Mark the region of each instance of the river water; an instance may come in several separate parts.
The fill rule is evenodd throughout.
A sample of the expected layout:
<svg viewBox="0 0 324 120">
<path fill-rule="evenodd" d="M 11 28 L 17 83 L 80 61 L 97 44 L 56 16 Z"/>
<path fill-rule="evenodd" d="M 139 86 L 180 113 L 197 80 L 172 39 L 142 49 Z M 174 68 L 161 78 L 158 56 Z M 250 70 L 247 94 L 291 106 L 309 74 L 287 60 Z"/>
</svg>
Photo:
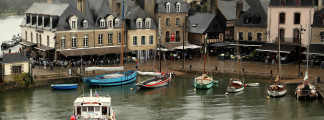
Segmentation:
<svg viewBox="0 0 324 120">
<path fill-rule="evenodd" d="M 177 119 L 182 120 L 203 119 L 210 120 L 217 119 L 221 120 L 234 119 L 254 119 L 258 120 L 263 119 L 283 119 L 287 120 L 302 119 L 308 119 L 324 120 L 324 105 L 317 100 L 307 101 L 295 99 L 294 92 L 296 85 L 288 85 L 288 94 L 280 98 L 272 98 L 268 99 L 266 91 L 267 83 L 261 83 L 259 87 L 249 87 L 242 93 L 225 95 L 226 89 L 228 82 L 228 78 L 219 78 L 219 85 L 215 86 L 211 89 L 207 90 L 201 90 L 193 91 L 193 80 L 194 76 L 189 75 L 187 76 L 176 76 L 173 80 L 171 85 L 167 87 L 147 90 L 137 90 L 135 83 L 124 86 L 107 87 L 97 88 L 93 87 L 90 89 L 96 89 L 102 92 L 108 92 L 112 98 L 112 104 L 117 116 L 115 117 L 119 120 L 172 120 Z M 81 82 L 77 90 L 65 91 L 52 90 L 50 86 L 41 87 L 29 89 L 1 92 L 0 99 L 0 119 L 30 119 L 34 120 L 51 119 L 68 119 L 72 114 L 73 108 L 73 103 L 76 98 L 84 92 L 88 93 L 90 88 Z M 258 82 L 257 80 L 247 79 L 247 82 Z M 143 80 L 143 77 L 139 77 L 139 80 Z M 134 88 L 133 92 L 129 88 Z"/>
</svg>

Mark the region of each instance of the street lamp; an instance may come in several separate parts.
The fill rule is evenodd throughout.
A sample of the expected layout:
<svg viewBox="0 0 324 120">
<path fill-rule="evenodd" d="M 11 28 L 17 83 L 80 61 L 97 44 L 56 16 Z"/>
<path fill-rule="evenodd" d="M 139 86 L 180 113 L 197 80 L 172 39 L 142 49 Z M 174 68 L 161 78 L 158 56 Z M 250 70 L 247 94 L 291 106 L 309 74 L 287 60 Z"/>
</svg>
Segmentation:
<svg viewBox="0 0 324 120">
<path fill-rule="evenodd" d="M 301 61 L 301 34 L 303 34 L 302 31 L 306 31 L 306 29 L 302 28 L 302 24 L 300 27 L 299 34 L 299 59 L 298 72 L 298 77 L 301 77 L 300 67 Z"/>
</svg>

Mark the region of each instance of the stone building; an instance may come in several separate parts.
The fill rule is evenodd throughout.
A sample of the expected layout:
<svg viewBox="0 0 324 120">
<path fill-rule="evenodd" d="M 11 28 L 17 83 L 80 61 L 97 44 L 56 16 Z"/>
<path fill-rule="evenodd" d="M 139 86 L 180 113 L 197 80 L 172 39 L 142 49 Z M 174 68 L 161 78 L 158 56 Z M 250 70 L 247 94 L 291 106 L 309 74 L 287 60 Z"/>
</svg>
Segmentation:
<svg viewBox="0 0 324 120">
<path fill-rule="evenodd" d="M 97 55 L 116 54 L 121 54 L 122 29 L 121 31 L 122 23 L 122 3 L 118 0 L 48 0 L 48 3 L 34 3 L 27 11 L 25 15 L 26 16 L 21 25 L 23 40 L 22 44 L 25 52 L 37 49 L 37 57 L 43 57 L 57 60 L 58 56 L 62 55 L 65 57 L 77 57 Z M 133 48 L 132 44 L 129 43 L 129 39 L 127 33 L 131 33 L 136 29 L 131 29 L 135 26 L 134 17 L 125 17 L 126 24 L 125 25 L 125 44 L 124 52 L 131 52 L 128 47 Z M 145 28 L 146 31 L 150 31 L 150 36 L 147 37 L 148 40 L 152 35 L 154 39 L 156 30 L 154 22 L 149 22 L 149 28 Z M 150 21 L 151 17 L 144 15 L 143 19 L 139 19 L 135 22 L 141 22 L 144 29 L 146 21 Z M 126 8 L 131 8 L 136 5 L 135 1 L 125 1 Z M 144 49 L 142 50 L 155 49 L 156 45 L 152 44 L 147 48 L 141 47 L 137 50 Z M 126 9 L 128 14 L 138 14 Z M 138 29 L 137 34 L 141 33 L 142 27 Z M 140 12 L 144 10 L 136 10 Z M 127 31 L 128 28 L 131 31 Z"/>
<path fill-rule="evenodd" d="M 30 60 L 29 60 L 24 56 L 22 54 L 16 53 L 4 53 L 1 65 L 1 74 L 3 77 L 3 82 L 7 82 L 14 81 L 14 80 L 13 76 L 18 74 L 25 73 L 30 73 L 31 75 L 31 71 Z"/>
<path fill-rule="evenodd" d="M 235 23 L 234 32 L 234 40 L 247 41 L 252 41 L 265 42 L 267 34 L 266 35 L 267 27 L 267 8 L 263 7 L 264 6 L 269 6 L 267 5 L 262 5 L 262 3 L 258 0 L 246 0 L 248 3 L 250 7 L 247 11 L 242 11 Z"/>
<path fill-rule="evenodd" d="M 280 39 L 282 43 L 292 44 L 296 44 L 299 45 L 300 43 L 300 37 L 301 37 L 301 45 L 304 47 L 308 45 L 310 40 L 309 41 L 310 35 L 310 26 L 313 22 L 314 8 L 314 1 L 312 0 L 270 0 L 270 3 L 268 9 L 268 15 L 267 26 L 268 26 L 267 30 L 268 34 L 267 38 L 267 42 L 274 43 L 278 39 Z M 300 35 L 302 32 L 301 36 Z"/>
</svg>

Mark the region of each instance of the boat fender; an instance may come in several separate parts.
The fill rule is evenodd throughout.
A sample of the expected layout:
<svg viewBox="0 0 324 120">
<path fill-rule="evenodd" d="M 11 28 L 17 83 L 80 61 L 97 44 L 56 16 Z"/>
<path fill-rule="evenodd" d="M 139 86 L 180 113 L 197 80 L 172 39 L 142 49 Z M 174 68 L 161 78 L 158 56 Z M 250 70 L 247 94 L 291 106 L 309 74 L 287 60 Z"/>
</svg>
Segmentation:
<svg viewBox="0 0 324 120">
<path fill-rule="evenodd" d="M 133 91 L 133 88 L 130 88 L 131 91 Z"/>
<path fill-rule="evenodd" d="M 107 118 L 110 120 L 112 120 L 112 117 L 110 116 Z"/>
<path fill-rule="evenodd" d="M 73 114 L 70 118 L 70 120 L 76 120 L 75 116 Z"/>
<path fill-rule="evenodd" d="M 270 99 L 270 96 L 267 96 L 267 99 Z"/>
<path fill-rule="evenodd" d="M 228 95 L 228 92 L 226 92 L 225 95 Z"/>
<path fill-rule="evenodd" d="M 194 91 L 196 91 L 195 87 L 193 90 Z"/>
<path fill-rule="evenodd" d="M 244 85 L 244 87 L 247 87 L 247 85 Z"/>
</svg>

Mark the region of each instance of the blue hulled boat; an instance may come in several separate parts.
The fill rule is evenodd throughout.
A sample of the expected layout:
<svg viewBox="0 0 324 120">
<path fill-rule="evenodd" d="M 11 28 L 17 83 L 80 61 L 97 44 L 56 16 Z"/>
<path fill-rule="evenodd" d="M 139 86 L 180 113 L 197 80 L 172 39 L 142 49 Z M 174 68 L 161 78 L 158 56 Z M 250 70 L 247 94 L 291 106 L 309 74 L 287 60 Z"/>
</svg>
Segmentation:
<svg viewBox="0 0 324 120">
<path fill-rule="evenodd" d="M 92 77 L 83 77 L 82 80 L 89 86 L 115 86 L 127 84 L 131 83 L 135 81 L 136 81 L 137 75 L 137 71 L 128 70 L 122 74 L 119 72 L 114 74 L 110 74 L 100 75 Z"/>
<path fill-rule="evenodd" d="M 51 84 L 51 87 L 54 89 L 64 90 L 75 89 L 77 88 L 78 84 Z"/>
</svg>

